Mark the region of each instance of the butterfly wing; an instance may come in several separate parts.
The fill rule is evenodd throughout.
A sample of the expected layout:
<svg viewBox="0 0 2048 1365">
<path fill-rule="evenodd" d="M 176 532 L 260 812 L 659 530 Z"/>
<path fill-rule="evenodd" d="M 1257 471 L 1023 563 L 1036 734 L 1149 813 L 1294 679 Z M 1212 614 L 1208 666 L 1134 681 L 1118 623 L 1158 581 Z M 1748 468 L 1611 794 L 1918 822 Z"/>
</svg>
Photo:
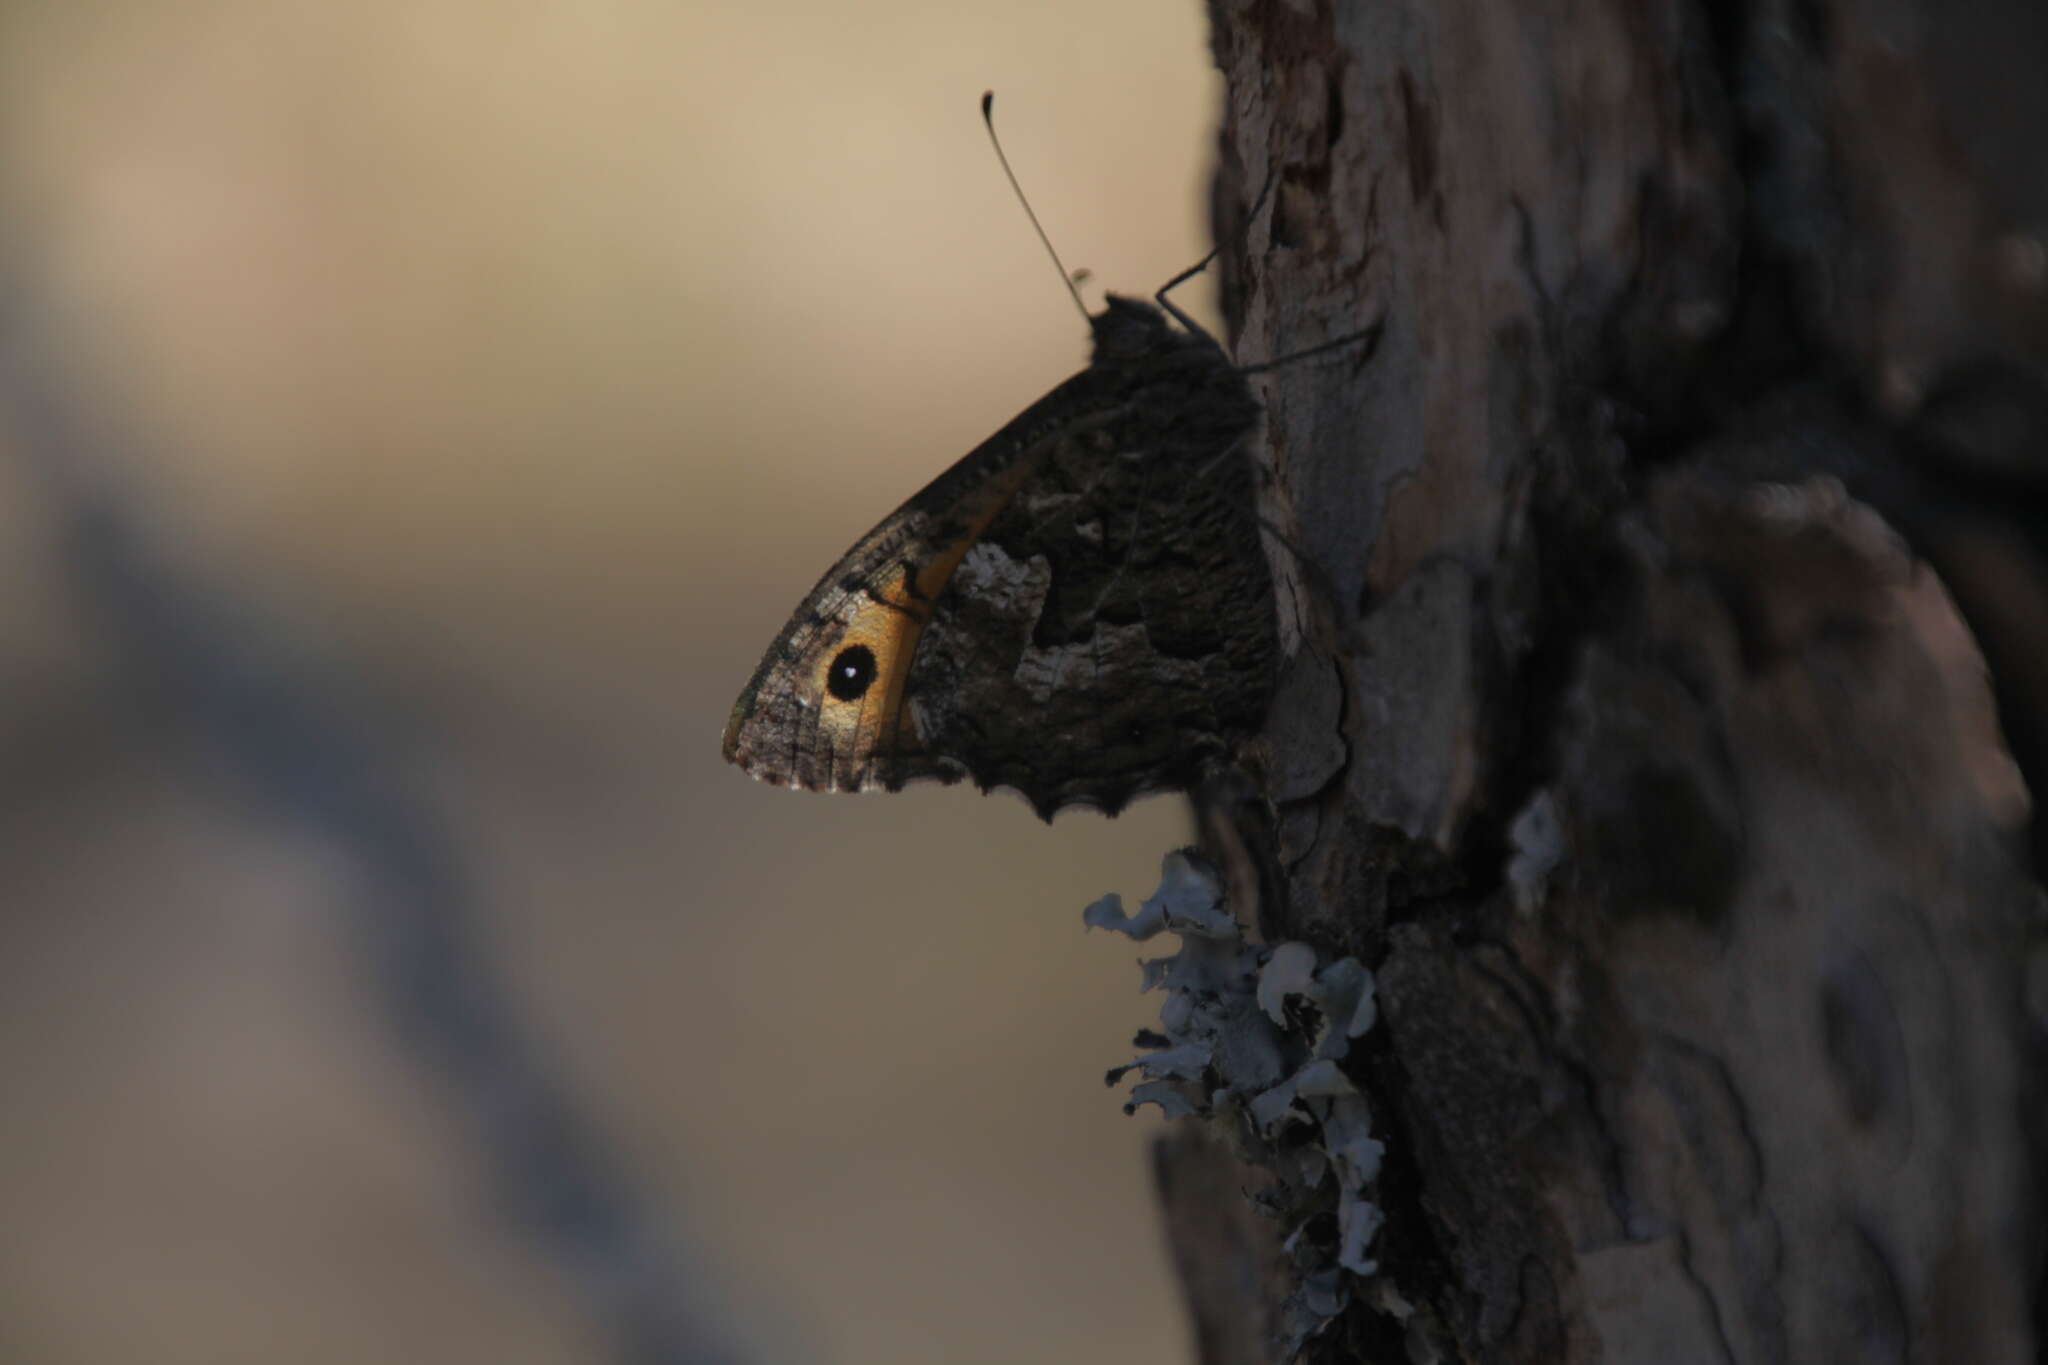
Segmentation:
<svg viewBox="0 0 2048 1365">
<path fill-rule="evenodd" d="M 1188 787 L 1263 720 L 1277 672 L 1278 645 L 1271 583 L 1256 524 L 1252 466 L 1245 447 L 1258 413 L 1242 378 L 1211 350 L 1136 376 L 1115 419 L 1057 441 L 963 557 L 923 633 L 906 685 L 904 708 L 919 743 L 881 773 L 889 783 L 930 774 L 939 757 L 963 767 L 979 786 L 1018 789 L 1044 817 L 1071 803 L 1114 812 L 1142 792 Z"/>
<path fill-rule="evenodd" d="M 1259 413 L 1244 381 L 1208 339 L 1173 331 L 1149 306 L 1115 297 L 1095 322 L 1095 360 L 970 453 L 863 538 L 822 578 L 779 635 L 734 707 L 724 738 L 725 756 L 761 780 L 820 790 L 856 790 L 925 778 L 1017 787 L 1044 816 L 1071 802 L 1118 809 L 1134 792 L 1187 784 L 1227 738 L 1256 726 L 1270 697 L 1274 649 L 1271 592 L 1257 538 L 1244 442 Z"/>
<path fill-rule="evenodd" d="M 733 708 L 723 739 L 724 757 L 763 781 L 816 790 L 853 792 L 881 782 L 893 787 L 905 780 L 903 747 L 916 741 L 901 726 L 903 689 L 922 633 L 950 578 L 969 548 L 1062 439 L 1070 439 L 1112 419 L 1121 404 L 1090 369 L 1068 381 L 946 471 L 858 542 L 817 584 L 773 643 Z M 941 766 L 926 775 L 957 779 L 965 770 Z"/>
</svg>

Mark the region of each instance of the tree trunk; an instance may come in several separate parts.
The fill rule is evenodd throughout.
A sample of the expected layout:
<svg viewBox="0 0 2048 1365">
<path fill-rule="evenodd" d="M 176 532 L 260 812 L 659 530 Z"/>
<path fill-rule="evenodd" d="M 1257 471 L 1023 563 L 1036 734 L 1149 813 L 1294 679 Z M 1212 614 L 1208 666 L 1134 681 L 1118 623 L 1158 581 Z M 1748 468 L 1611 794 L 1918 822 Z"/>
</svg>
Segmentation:
<svg viewBox="0 0 2048 1365">
<path fill-rule="evenodd" d="M 1847 0 L 1456 5 L 1212 0 L 1215 52 L 1229 84 L 1215 199 L 1228 314 L 1242 361 L 1281 356 L 1378 322 L 1377 344 L 1289 363 L 1266 376 L 1269 541 L 1290 655 L 1255 791 L 1204 799 L 1205 845 L 1240 916 L 1263 936 L 1361 960 L 1377 978 L 1379 1019 L 1343 1060 L 1380 1141 L 1371 1272 L 1320 1281 L 1303 1348 L 1311 1361 L 2029 1361 L 2041 1358 L 2048 934 L 2034 875 L 2044 827 L 2027 798 L 2048 776 L 2048 19 L 2031 3 Z M 1208 1363 L 1283 1359 L 1309 1268 L 1329 1262 L 1328 1193 L 1219 1120 L 1181 1122 L 1157 1153 L 1170 1233 Z M 1263 1189 L 1285 1219 L 1246 1215 L 1241 1191 Z"/>
</svg>

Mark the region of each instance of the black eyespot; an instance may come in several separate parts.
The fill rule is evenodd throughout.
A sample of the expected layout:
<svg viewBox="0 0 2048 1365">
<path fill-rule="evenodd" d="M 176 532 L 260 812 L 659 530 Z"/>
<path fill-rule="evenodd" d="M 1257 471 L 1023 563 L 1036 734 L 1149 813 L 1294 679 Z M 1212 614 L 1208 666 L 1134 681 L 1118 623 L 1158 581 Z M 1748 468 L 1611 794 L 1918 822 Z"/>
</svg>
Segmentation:
<svg viewBox="0 0 2048 1365">
<path fill-rule="evenodd" d="M 833 660 L 828 670 L 826 681 L 827 690 L 834 699 L 844 702 L 859 699 L 873 682 L 876 674 L 876 657 L 866 645 L 856 644 L 843 649 Z"/>
</svg>

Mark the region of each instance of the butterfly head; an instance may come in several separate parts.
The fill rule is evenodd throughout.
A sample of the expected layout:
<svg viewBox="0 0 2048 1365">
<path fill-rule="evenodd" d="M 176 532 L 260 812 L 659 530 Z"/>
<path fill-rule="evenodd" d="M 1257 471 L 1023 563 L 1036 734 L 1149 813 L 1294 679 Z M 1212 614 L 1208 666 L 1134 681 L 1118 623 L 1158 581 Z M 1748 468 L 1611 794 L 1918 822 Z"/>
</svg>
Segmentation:
<svg viewBox="0 0 2048 1365">
<path fill-rule="evenodd" d="M 1160 310 L 1141 300 L 1113 293 L 1106 296 L 1105 308 L 1089 317 L 1093 343 L 1091 365 L 1098 367 L 1116 367 L 1199 344 L 1206 351 L 1215 345 L 1208 337 L 1175 329 Z"/>
</svg>

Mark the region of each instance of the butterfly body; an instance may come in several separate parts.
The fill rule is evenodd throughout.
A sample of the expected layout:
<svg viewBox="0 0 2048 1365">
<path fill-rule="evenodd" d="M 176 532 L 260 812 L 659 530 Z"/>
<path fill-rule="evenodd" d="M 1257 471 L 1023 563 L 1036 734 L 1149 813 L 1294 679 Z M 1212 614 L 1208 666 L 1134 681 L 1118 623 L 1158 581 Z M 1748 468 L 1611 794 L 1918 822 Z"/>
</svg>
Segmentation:
<svg viewBox="0 0 2048 1365">
<path fill-rule="evenodd" d="M 1188 787 L 1263 720 L 1278 666 L 1273 597 L 1256 521 L 1252 463 L 1245 447 L 1260 413 L 1244 377 L 1208 336 L 1175 328 L 1152 306 L 1116 295 L 1092 321 L 1092 361 L 921 490 L 851 549 L 799 606 L 736 703 L 724 737 L 724 756 L 762 780 L 818 790 L 894 789 L 920 777 L 1016 788 L 1044 817 L 1071 803 L 1115 811 L 1140 792 Z"/>
</svg>

